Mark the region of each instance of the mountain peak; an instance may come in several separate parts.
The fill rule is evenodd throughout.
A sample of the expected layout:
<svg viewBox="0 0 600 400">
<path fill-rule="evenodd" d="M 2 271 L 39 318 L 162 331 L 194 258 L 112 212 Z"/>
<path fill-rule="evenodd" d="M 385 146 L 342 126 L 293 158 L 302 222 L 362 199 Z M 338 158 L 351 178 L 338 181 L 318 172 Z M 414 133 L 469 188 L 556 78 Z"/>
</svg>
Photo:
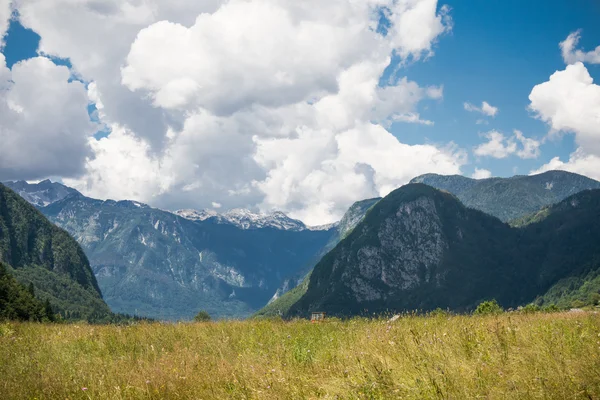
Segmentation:
<svg viewBox="0 0 600 400">
<path fill-rule="evenodd" d="M 81 194 L 76 190 L 59 183 L 47 179 L 37 183 L 29 183 L 25 181 L 10 181 L 3 183 L 8 187 L 14 191 L 30 203 L 38 207 L 43 207 L 59 201 L 72 194 Z"/>
</svg>

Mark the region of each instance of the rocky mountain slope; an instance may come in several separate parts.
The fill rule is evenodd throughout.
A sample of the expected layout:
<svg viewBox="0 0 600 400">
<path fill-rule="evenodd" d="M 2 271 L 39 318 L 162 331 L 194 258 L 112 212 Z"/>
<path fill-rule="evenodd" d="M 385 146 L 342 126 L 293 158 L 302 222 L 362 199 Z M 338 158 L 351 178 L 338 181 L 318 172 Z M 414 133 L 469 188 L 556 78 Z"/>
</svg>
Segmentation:
<svg viewBox="0 0 600 400">
<path fill-rule="evenodd" d="M 37 209 L 4 185 L 0 184 L 0 261 L 8 265 L 7 269 L 22 283 L 28 285 L 33 284 L 36 294 L 40 299 L 49 300 L 56 311 L 68 317 L 90 319 L 101 319 L 111 314 L 102 297 L 99 287 L 84 252 L 73 238 L 65 231 L 51 224 Z"/>
<path fill-rule="evenodd" d="M 367 213 L 381 198 L 375 198 L 356 202 L 351 206 L 340 221 L 336 226 L 332 236 L 329 241 L 312 262 L 308 264 L 293 276 L 286 279 L 281 287 L 277 291 L 267 306 L 260 310 L 256 315 L 261 316 L 279 315 L 287 312 L 290 306 L 296 302 L 306 292 L 310 272 L 320 259 L 330 251 L 360 223 Z"/>
<path fill-rule="evenodd" d="M 78 193 L 76 190 L 56 182 L 52 182 L 49 180 L 45 180 L 38 183 L 32 184 L 25 181 L 14 181 L 4 182 L 4 185 L 11 189 L 30 203 L 38 207 L 42 207 L 65 198 L 69 195 Z"/>
<path fill-rule="evenodd" d="M 290 276 L 313 259 L 334 233 L 330 230 L 319 231 L 288 229 L 278 229 L 272 226 L 245 228 L 213 218 L 192 220 L 136 202 L 128 201 L 102 201 L 75 194 L 42 208 L 42 212 L 52 221 L 65 229 L 81 244 L 89 258 L 106 300 L 114 311 L 171 320 L 190 318 L 200 309 L 206 309 L 213 317 L 245 317 L 265 305 L 286 277 Z"/>
<path fill-rule="evenodd" d="M 453 195 L 422 184 L 409 184 L 393 192 L 375 205 L 357 227 L 316 265 L 310 277 L 306 293 L 290 308 L 288 315 L 306 315 L 312 311 L 325 311 L 334 315 L 351 315 L 392 310 L 430 310 L 438 307 L 459 310 L 470 310 L 483 300 L 494 298 L 507 308 L 532 301 L 562 279 L 587 273 L 600 267 L 600 190 L 581 192 L 556 205 L 546 218 L 521 228 L 513 228 L 494 217 L 466 207 Z"/>
<path fill-rule="evenodd" d="M 509 178 L 493 178 L 478 180 L 456 175 L 448 176 L 429 174 L 414 178 L 410 183 L 423 183 L 441 190 L 445 190 L 455 195 L 467 206 L 497 217 L 506 222 L 525 216 L 538 210 L 543 207 L 557 203 L 570 196 L 584 190 L 600 188 L 600 182 L 591 179 L 580 175 L 563 171 L 550 171 L 538 175 L 528 176 L 516 176 Z"/>
<path fill-rule="evenodd" d="M 310 229 L 301 221 L 290 218 L 284 212 L 275 212 L 271 214 L 262 214 L 254 213 L 246 209 L 234 209 L 222 214 L 219 214 L 213 210 L 179 210 L 174 213 L 180 216 L 193 221 L 203 221 L 210 220 L 215 223 L 230 224 L 242 229 L 257 229 L 269 227 L 282 230 L 300 231 Z M 328 227 L 325 230 L 332 228 Z"/>
</svg>

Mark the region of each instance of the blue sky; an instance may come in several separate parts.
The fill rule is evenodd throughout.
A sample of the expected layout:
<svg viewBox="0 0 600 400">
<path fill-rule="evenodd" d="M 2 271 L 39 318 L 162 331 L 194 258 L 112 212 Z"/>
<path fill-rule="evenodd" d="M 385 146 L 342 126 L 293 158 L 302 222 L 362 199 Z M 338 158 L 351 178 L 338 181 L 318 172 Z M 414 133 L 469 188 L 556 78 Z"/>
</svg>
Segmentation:
<svg viewBox="0 0 600 400">
<path fill-rule="evenodd" d="M 559 1 L 488 0 L 482 1 L 439 1 L 431 16 L 421 13 L 422 23 L 437 32 L 429 36 L 427 29 L 409 31 L 424 38 L 419 48 L 406 50 L 421 59 L 405 62 L 398 68 L 399 57 L 386 69 L 423 87 L 443 86 L 443 99 L 425 99 L 412 104 L 396 103 L 402 116 L 417 111 L 421 119 L 434 122 L 429 125 L 401 122 L 384 124 L 402 145 L 427 145 L 421 156 L 417 147 L 389 147 L 383 134 L 364 131 L 366 143 L 383 147 L 362 150 L 360 140 L 344 155 L 325 151 L 334 143 L 304 138 L 293 146 L 286 142 L 288 133 L 268 131 L 292 124 L 306 116 L 280 112 L 295 101 L 285 98 L 318 84 L 329 92 L 328 79 L 341 77 L 341 67 L 305 60 L 287 64 L 268 49 L 286 52 L 286 44 L 279 49 L 277 41 L 261 48 L 263 41 L 291 31 L 268 31 L 286 25 L 270 23 L 269 8 L 252 7 L 238 14 L 228 12 L 245 5 L 241 0 L 222 0 L 236 5 L 226 11 L 191 1 L 174 6 L 162 0 L 152 0 L 149 4 L 160 4 L 165 14 L 145 17 L 143 4 L 133 1 L 128 8 L 98 7 L 97 2 L 82 2 L 72 8 L 72 15 L 58 11 L 67 4 L 64 0 L 33 1 L 22 20 L 42 35 L 52 33 L 46 47 L 52 50 L 54 64 L 76 69 L 82 74 L 67 79 L 88 89 L 92 81 L 106 107 L 99 113 L 92 101 L 85 105 L 91 121 L 128 128 L 127 133 L 111 134 L 109 128 L 92 135 L 99 141 L 88 145 L 81 136 L 73 151 L 79 152 L 78 161 L 61 172 L 62 154 L 31 167 L 7 168 L 0 163 L 0 178 L 40 179 L 47 176 L 64 179 L 90 196 L 135 199 L 170 208 L 204 208 L 222 204 L 224 208 L 246 206 L 255 209 L 282 209 L 296 217 L 327 222 L 340 215 L 352 201 L 384 194 L 418 174 L 431 171 L 472 175 L 476 168 L 490 171 L 493 176 L 525 175 L 559 157 L 563 168 L 593 176 L 600 154 L 593 144 L 595 108 L 584 110 L 588 126 L 560 125 L 560 134 L 549 138 L 549 122 L 564 123 L 541 103 L 549 99 L 542 98 L 537 112 L 546 115 L 546 123 L 535 118 L 528 97 L 536 85 L 544 84 L 555 71 L 566 71 L 559 44 L 579 29 L 582 36 L 576 48 L 592 52 L 600 43 L 600 2 L 595 0 Z M 254 57 L 274 58 L 257 68 L 247 54 L 221 52 L 218 43 L 211 53 L 202 53 L 202 41 L 189 48 L 173 46 L 177 34 L 156 21 L 169 20 L 202 34 L 194 24 L 197 15 L 229 15 L 232 19 L 219 19 L 207 37 L 216 42 L 252 22 L 232 20 L 246 11 L 258 19 L 268 36 L 248 45 Z M 503 158 L 474 155 L 474 148 L 488 141 L 483 135 L 495 129 L 510 139 L 515 129 L 542 143 L 538 158 L 520 158 L 516 151 Z M 8 67 L 36 56 L 41 37 L 13 17 L 5 38 L 4 53 Z M 283 1 L 275 3 L 292 13 L 305 6 L 304 17 L 345 30 L 344 20 L 337 20 L 348 0 L 333 0 L 340 8 L 322 9 L 322 16 L 310 4 L 293 6 Z M 290 92 L 276 87 L 262 90 L 279 71 L 260 70 L 281 62 L 297 82 L 307 81 Z M 341 51 L 338 57 L 350 57 L 347 66 L 372 61 L 368 46 L 354 53 Z M 465 110 L 465 101 L 479 107 L 485 101 L 500 111 L 493 117 Z M 435 13 L 442 13 L 444 4 L 449 7 L 453 27 L 442 34 Z M 468 155 L 467 164 L 450 155 L 438 154 L 450 141 Z M 250 110 L 276 101 L 273 112 L 227 115 L 229 110 Z M 588 61 L 584 67 L 597 84 L 600 79 L 600 62 Z M 211 65 L 218 66 L 220 81 L 204 81 L 202 76 Z M 338 108 L 330 109 L 331 120 L 311 130 L 339 124 Z M 368 115 L 351 102 L 337 104 L 349 113 Z M 266 130 L 240 135 L 235 130 L 241 120 L 242 125 Z M 305 51 L 293 36 L 281 37 L 298 51 Z M 296 148 L 303 148 L 312 158 L 293 158 Z M 192 64 L 207 58 L 199 70 L 185 64 L 195 52 Z M 45 176 L 43 165 L 57 164 L 54 174 Z M 212 137 L 208 129 L 234 129 Z M 329 133 L 334 141 L 347 136 L 343 131 Z M 64 90 L 77 98 L 80 88 L 73 86 Z M 140 39 L 139 33 L 153 29 L 154 36 Z M 569 161 L 578 148 L 584 152 L 579 160 Z M 212 84 L 222 88 L 222 93 L 210 94 Z M 401 51 L 411 47 L 401 40 L 396 44 Z M 66 119 L 60 129 L 73 132 Z M 254 0 L 253 5 L 267 4 L 272 0 Z M 88 58 L 107 62 L 86 65 Z M 355 156 L 355 168 L 344 161 Z M 569 103 L 554 105 L 566 112 Z M 436 2 L 432 0 L 414 0 L 415 4 Z M 401 30 L 388 22 L 385 29 Z M 587 93 L 595 93 L 599 87 L 592 85 Z M 64 104 L 71 111 L 76 110 L 74 103 Z M 320 51 L 318 37 L 312 50 Z M 185 126 L 201 127 L 187 133 Z M 259 155 L 259 150 L 267 148 L 271 153 Z M 182 82 L 180 64 L 187 75 Z M 364 35 L 350 40 L 370 40 Z M 431 157 L 431 162 L 420 162 L 422 157 Z M 426 58 L 430 44 L 434 54 Z M 388 82 L 384 73 L 379 84 Z M 199 103 L 204 111 L 192 109 Z M 242 81 L 238 88 L 228 86 Z M 78 127 L 90 128 L 80 121 Z M 274 136 L 282 140 L 270 143 Z"/>
</svg>

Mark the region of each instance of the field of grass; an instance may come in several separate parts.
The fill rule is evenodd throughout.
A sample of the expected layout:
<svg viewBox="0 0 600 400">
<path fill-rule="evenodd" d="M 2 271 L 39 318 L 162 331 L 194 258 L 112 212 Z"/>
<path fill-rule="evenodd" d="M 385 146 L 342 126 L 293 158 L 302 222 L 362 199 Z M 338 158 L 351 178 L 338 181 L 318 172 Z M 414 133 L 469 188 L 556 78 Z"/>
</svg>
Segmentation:
<svg viewBox="0 0 600 400">
<path fill-rule="evenodd" d="M 600 399 L 600 315 L 591 313 L 513 314 L 495 316 L 407 316 L 394 321 L 358 319 L 346 321 L 331 320 L 318 324 L 302 321 L 289 322 L 264 320 L 175 324 L 145 323 L 129 326 L 58 325 L 25 323 L 0 323 L 0 399 L 218 399 L 222 398 L 243 399 L 389 399 L 469 399 L 474 398 L 497 399 Z"/>
</svg>

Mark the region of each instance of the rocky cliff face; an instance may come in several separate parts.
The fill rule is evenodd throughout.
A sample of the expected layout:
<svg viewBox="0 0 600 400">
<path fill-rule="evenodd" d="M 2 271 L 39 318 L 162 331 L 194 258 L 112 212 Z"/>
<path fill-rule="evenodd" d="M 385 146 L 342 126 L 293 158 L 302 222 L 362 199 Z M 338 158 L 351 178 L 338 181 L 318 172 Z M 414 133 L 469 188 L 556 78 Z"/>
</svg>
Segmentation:
<svg viewBox="0 0 600 400">
<path fill-rule="evenodd" d="M 312 269 L 322 257 L 330 251 L 362 221 L 368 211 L 381 199 L 379 198 L 365 200 L 359 201 L 353 204 L 344 215 L 340 222 L 326 226 L 318 227 L 322 230 L 327 228 L 332 229 L 332 235 L 329 241 L 310 263 L 308 263 L 293 275 L 285 279 L 283 283 L 277 290 L 269 302 L 268 307 L 259 311 L 258 315 L 278 315 L 286 311 L 301 295 L 305 293 L 307 285 L 303 285 L 303 283 Z M 292 289 L 295 292 L 286 296 Z M 308 228 L 315 230 L 318 228 Z"/>
</svg>

